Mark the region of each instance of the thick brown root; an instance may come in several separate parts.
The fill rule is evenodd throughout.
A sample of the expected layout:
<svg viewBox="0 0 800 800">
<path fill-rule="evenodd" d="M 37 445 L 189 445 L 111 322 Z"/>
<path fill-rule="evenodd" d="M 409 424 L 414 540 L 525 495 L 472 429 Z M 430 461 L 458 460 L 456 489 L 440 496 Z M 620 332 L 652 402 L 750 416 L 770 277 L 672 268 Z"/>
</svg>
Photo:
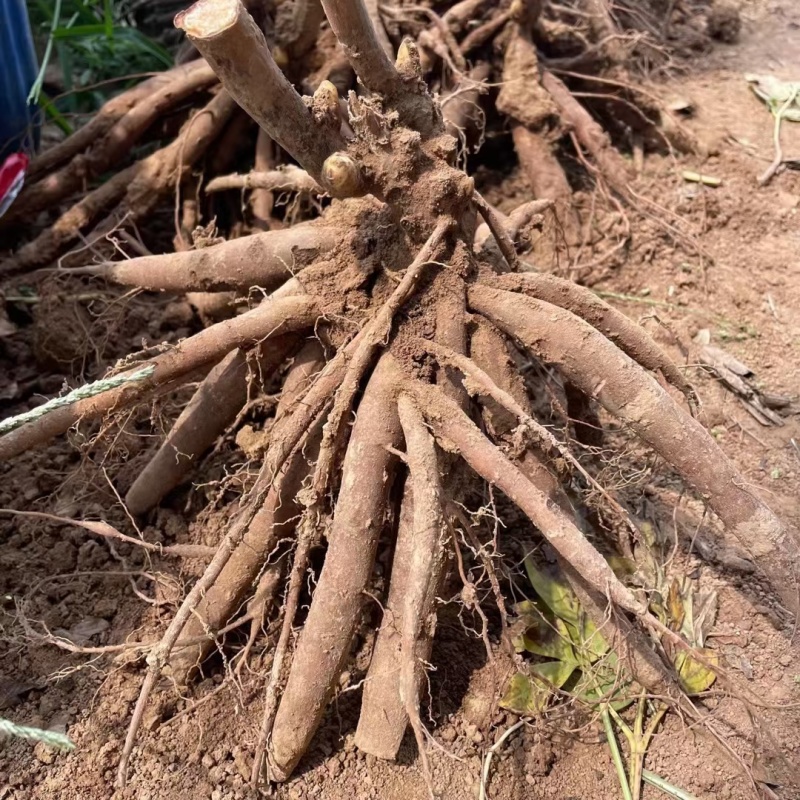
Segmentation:
<svg viewBox="0 0 800 800">
<path fill-rule="evenodd" d="M 271 191 L 263 189 L 254 189 L 251 195 L 251 204 L 254 227 L 260 231 L 266 231 L 273 228 L 274 222 L 272 216 L 275 198 Z M 256 143 L 254 165 L 254 171 L 259 172 L 273 171 L 276 166 L 277 146 L 263 128 L 259 128 Z"/>
<path fill-rule="evenodd" d="M 470 341 L 470 358 L 499 388 L 507 393 L 524 410 L 528 410 L 530 405 L 524 380 L 510 357 L 505 338 L 485 320 L 477 319 Z M 531 482 L 544 494 L 553 500 L 567 513 L 572 515 L 574 511 L 556 476 L 546 466 L 547 458 L 539 446 L 532 443 L 518 459 L 519 466 Z M 517 416 L 491 397 L 481 397 L 484 423 L 494 440 L 504 441 L 513 447 L 513 435 L 520 422 Z"/>
<path fill-rule="evenodd" d="M 192 468 L 194 460 L 205 451 L 227 427 L 244 404 L 246 397 L 247 360 L 244 351 L 237 350 L 231 352 L 205 377 L 187 405 L 173 425 L 165 441 L 137 477 L 125 497 L 125 505 L 132 515 L 141 515 L 157 505 L 165 495 L 178 485 Z"/>
<path fill-rule="evenodd" d="M 395 316 L 415 292 L 424 270 L 445 244 L 446 237 L 452 225 L 451 220 L 442 220 L 437 225 L 388 299 L 378 310 L 353 343 L 354 349 L 325 427 L 320 457 L 321 468 L 314 475 L 314 489 L 318 497 L 322 497 L 330 482 L 331 472 L 335 464 L 335 453 L 340 450 L 345 429 L 344 423 L 351 408 L 362 379 L 380 346 L 390 335 Z"/>
<path fill-rule="evenodd" d="M 117 786 L 124 787 L 127 781 L 128 766 L 150 696 L 180 636 L 205 596 L 214 586 L 231 558 L 250 529 L 256 515 L 262 510 L 264 498 L 275 489 L 273 481 L 267 478 L 266 471 L 263 466 L 251 493 L 251 499 L 240 515 L 230 526 L 206 570 L 187 595 L 158 644 L 147 656 L 148 671 L 140 691 L 130 722 L 117 772 Z M 201 635 L 208 638 L 209 647 L 212 638 L 206 625 L 201 627 Z M 191 651 L 195 657 L 199 659 L 199 651 Z M 189 670 L 198 662 L 188 663 Z M 184 636 L 184 642 L 190 639 Z M 274 487 L 268 490 L 271 483 Z"/>
<path fill-rule="evenodd" d="M 525 248 L 524 235 L 531 226 L 542 221 L 544 213 L 553 208 L 553 201 L 546 199 L 540 199 L 524 203 L 517 207 L 507 215 L 496 212 L 504 233 L 513 244 L 519 253 Z M 500 254 L 498 243 L 491 231 L 489 225 L 482 223 L 475 231 L 474 248 L 476 256 L 479 260 L 487 260 L 491 263 L 497 263 L 495 256 Z"/>
<path fill-rule="evenodd" d="M 605 596 L 590 587 L 577 571 L 563 558 L 558 559 L 568 581 L 578 596 L 581 605 L 598 630 L 630 670 L 631 676 L 651 693 L 665 695 L 677 688 L 674 677 L 649 644 L 647 636 L 623 615 L 615 612 Z M 503 336 L 485 321 L 478 321 L 471 339 L 471 355 L 478 367 L 484 370 L 500 390 L 504 391 L 518 404 L 521 411 L 530 416 L 530 406 L 523 380 L 508 356 Z M 556 477 L 547 466 L 543 454 L 529 446 L 517 460 L 520 469 L 534 485 L 574 521 L 575 515 L 574 509 Z M 484 418 L 495 436 L 506 437 L 516 428 L 521 416 L 490 397 L 482 399 Z"/>
<path fill-rule="evenodd" d="M 511 650 L 506 611 L 493 563 L 459 506 L 467 467 L 517 505 L 552 545 L 590 613 L 623 655 L 631 646 L 631 671 L 650 690 L 669 695 L 675 682 L 637 631 L 639 623 L 679 640 L 647 611 L 646 601 L 624 586 L 585 535 L 558 479 L 562 461 L 596 491 L 597 482 L 554 434 L 531 417 L 525 386 L 511 360 L 515 347 L 561 369 L 573 409 L 601 401 L 681 469 L 744 536 L 751 528 L 768 536 L 766 560 L 786 567 L 783 534 L 765 508 L 736 484 L 741 478 L 697 434 L 698 428 L 645 371 L 651 368 L 690 396 L 681 372 L 623 316 L 573 286 L 532 275 L 534 297 L 519 297 L 528 284 L 514 275 L 492 286 L 491 274 L 520 269 L 521 229 L 535 223 L 535 202 L 505 219 L 474 192 L 474 182 L 456 167 L 456 143 L 446 133 L 441 102 L 428 91 L 417 46 L 406 38 L 393 61 L 391 44 L 372 27 L 381 14 L 423 14 L 437 26 L 428 46 L 428 68 L 439 58 L 465 88 L 466 54 L 501 33 L 507 50 L 498 110 L 506 115 L 536 193 L 549 194 L 578 240 L 567 180 L 546 142 L 567 129 L 578 156 L 612 204 L 618 194 L 633 195 L 628 167 L 570 88 L 546 71 L 541 81 L 536 49 L 574 9 L 520 1 L 465 0 L 441 18 L 430 9 L 379 6 L 376 0 L 327 0 L 326 56 L 332 29 L 366 90 L 342 100 L 327 76 L 337 56 L 306 81 L 315 96 L 303 99 L 281 74 L 260 29 L 238 0 L 201 0 L 177 17 L 225 87 L 173 143 L 98 190 L 10 266 L 13 270 L 51 259 L 87 232 L 97 261 L 108 258 L 105 237 L 124 215 L 141 220 L 168 191 L 187 183 L 174 204 L 180 217 L 182 194 L 196 195 L 204 180 L 191 167 L 217 142 L 205 164 L 209 191 L 253 187 L 258 194 L 257 226 L 283 226 L 272 218 L 274 192 L 288 188 L 343 197 L 371 194 L 384 208 L 376 225 L 365 219 L 368 203 L 315 204 L 327 222 L 159 259 L 139 259 L 89 270 L 126 285 L 166 291 L 273 291 L 263 306 L 215 326 L 121 376 L 128 384 L 60 409 L 0 440 L 0 459 L 56 434 L 74 422 L 165 391 L 221 362 L 130 494 L 134 510 L 151 506 L 183 473 L 177 450 L 195 458 L 243 403 L 244 357 L 230 351 L 267 349 L 267 371 L 277 369 L 289 351 L 274 349 L 280 340 L 296 343 L 318 323 L 336 355 L 325 364 L 319 344 L 309 344 L 290 369 L 273 420 L 264 419 L 270 447 L 248 499 L 152 654 L 119 765 L 122 783 L 150 693 L 165 665 L 182 686 L 232 627 L 253 621 L 242 664 L 263 626 L 265 609 L 289 576 L 253 766 L 254 783 L 261 781 L 266 754 L 273 779 L 286 779 L 307 750 L 348 659 L 355 629 L 360 624 L 393 480 L 409 465 L 388 602 L 367 678 L 356 741 L 361 748 L 392 758 L 409 721 L 426 760 L 418 696 L 435 624 L 434 606 L 445 551 L 443 531 L 458 516 L 496 595 L 505 647 Z M 310 45 L 320 21 L 317 0 L 301 1 L 280 11 L 297 14 L 298 28 L 278 43 L 293 61 Z M 262 126 L 255 177 L 213 177 L 240 168 L 240 144 L 252 130 L 236 101 Z M 555 73 L 565 51 L 582 49 L 581 31 L 541 50 Z M 178 248 L 186 248 L 200 216 L 200 197 L 187 201 Z M 133 138 L 153 115 L 145 104 L 114 129 Z M 309 587 L 310 555 L 327 538 L 327 554 L 313 591 Z M 459 120 L 479 97 L 474 83 L 449 104 Z M 273 147 L 283 147 L 303 167 L 276 172 Z M 78 167 L 70 165 L 55 177 L 52 197 L 75 183 Z M 234 208 L 237 198 L 216 196 L 202 210 Z M 494 238 L 473 243 L 478 213 Z M 346 256 L 348 224 L 359 227 L 359 246 Z M 313 592 L 301 634 L 295 635 L 306 592 Z M 494 656 L 487 618 L 479 607 L 488 657 Z M 466 307 L 473 311 L 471 347 L 467 347 Z M 601 19 L 594 37 L 615 34 Z M 430 236 L 413 264 L 405 257 Z M 469 416 L 481 409 L 485 435 Z M 155 104 L 162 109 L 172 98 L 165 89 Z M 465 588 L 471 585 L 455 547 Z M 488 283 L 467 288 L 481 275 Z M 103 157 L 118 158 L 119 145 Z"/>
<path fill-rule="evenodd" d="M 415 508 L 414 489 L 419 483 L 412 478 L 407 479 L 401 505 L 389 592 L 365 682 L 355 743 L 360 750 L 384 759 L 395 760 L 410 719 L 417 735 L 418 715 L 418 697 L 424 665 L 430 658 L 436 622 L 435 600 L 445 561 L 441 507 L 440 471 L 434 458 L 433 467 L 424 473 L 429 480 L 422 495 L 423 509 Z M 419 449 L 418 439 L 423 433 L 429 438 L 426 430 L 420 431 L 413 419 L 416 409 L 410 412 L 400 404 L 400 416 L 404 426 L 410 471 L 414 472 L 414 459 L 410 452 L 410 438 Z M 431 451 L 426 451 L 425 461 L 429 468 Z M 407 431 L 409 426 L 415 426 L 414 434 Z M 423 748 L 418 736 L 417 741 L 422 754 Z M 433 503 L 434 494 L 438 499 L 438 505 Z M 416 517 L 418 513 L 427 523 Z M 413 705 L 409 710 L 409 697 Z"/>
<path fill-rule="evenodd" d="M 116 206 L 124 196 L 132 181 L 141 173 L 142 162 L 128 167 L 94 190 L 63 214 L 47 229 L 38 235 L 34 240 L 20 248 L 15 255 L 0 262 L 0 276 L 9 277 L 49 263 L 76 241 L 80 232 L 90 226 L 107 210 Z"/>
<path fill-rule="evenodd" d="M 275 413 L 276 422 L 289 413 L 306 393 L 311 382 L 325 365 L 324 349 L 316 339 L 311 339 L 300 349 L 287 373 Z M 266 615 L 282 582 L 286 558 L 278 564 L 272 564 L 264 570 L 253 597 L 248 603 L 248 614 L 252 616 L 249 636 L 240 661 L 244 665 L 248 654 L 262 629 Z M 291 602 L 295 589 L 295 576 L 298 571 L 301 584 L 305 577 L 305 566 L 300 569 L 299 561 L 303 557 L 297 551 L 306 546 L 301 533 L 292 568 L 286 602 Z M 317 433 L 307 438 L 303 450 L 303 455 L 307 461 L 318 452 L 318 432 L 321 422 L 315 424 Z M 280 667 L 277 662 L 282 658 L 277 649 L 285 646 L 281 632 L 272 668 L 280 678 Z M 259 775 L 264 752 L 257 750 L 256 759 L 259 763 L 257 770 Z M 295 500 L 293 496 L 289 502 L 295 506 Z M 306 476 L 310 471 L 310 467 L 306 466 Z"/>
<path fill-rule="evenodd" d="M 396 458 L 387 448 L 397 448 L 403 439 L 396 405 L 401 375 L 390 356 L 385 355 L 378 363 L 361 400 L 342 469 L 342 478 L 324 565 L 314 592 L 310 610 L 297 646 L 288 680 L 273 726 L 269 758 L 272 778 L 283 781 L 290 774 L 305 751 L 319 724 L 345 661 L 364 600 L 363 594 L 372 571 L 379 535 L 383 525 L 387 498 Z"/>
<path fill-rule="evenodd" d="M 317 304 L 308 297 L 291 296 L 279 299 L 267 299 L 256 308 L 234 319 L 221 322 L 180 343 L 168 352 L 154 358 L 130 372 L 140 374 L 139 379 L 125 383 L 118 387 L 59 408 L 0 437 L 0 461 L 6 460 L 62 434 L 82 419 L 94 419 L 113 410 L 136 402 L 153 390 L 168 388 L 173 383 L 220 359 L 235 348 L 248 349 L 261 344 L 265 340 L 279 335 L 313 328 L 319 314 Z"/>
<path fill-rule="evenodd" d="M 90 193 L 35 239 L 21 248 L 15 256 L 0 263 L 0 276 L 8 276 L 51 263 L 79 239 L 81 233 L 90 229 L 102 214 L 109 214 L 119 203 L 120 217 L 126 216 L 128 222 L 135 222 L 148 214 L 178 182 L 189 175 L 192 167 L 203 155 L 212 141 L 220 134 L 235 108 L 235 103 L 225 92 L 221 92 L 186 123 L 177 139 L 169 145 L 119 173 Z M 119 218 L 113 213 L 102 221 L 93 235 L 94 243 L 99 242 L 119 225 Z"/>
<path fill-rule="evenodd" d="M 699 402 L 695 391 L 681 371 L 642 328 L 600 298 L 593 292 L 570 281 L 547 274 L 528 274 L 500 276 L 490 281 L 491 285 L 506 290 L 519 292 L 567 310 L 584 320 L 617 345 L 622 351 L 648 370 L 662 375 L 665 380 L 683 393 L 693 410 L 697 408 Z"/>
<path fill-rule="evenodd" d="M 271 443 L 265 459 L 265 467 L 269 475 L 276 475 L 283 463 L 302 440 L 307 431 L 314 421 L 318 419 L 332 402 L 332 398 L 344 379 L 347 369 L 347 364 L 360 340 L 360 334 L 333 357 L 319 373 L 302 398 L 302 402 L 295 403 L 291 413 L 286 413 L 277 420 L 271 435 Z"/>
<path fill-rule="evenodd" d="M 125 496 L 125 502 L 130 513 L 137 515 L 148 511 L 183 480 L 196 464 L 197 459 L 205 452 L 233 421 L 248 397 L 248 356 L 243 350 L 236 350 L 228 354 L 205 378 L 172 427 L 165 441 L 137 478 Z M 273 340 L 256 354 L 258 372 L 267 377 L 273 373 L 297 346 L 297 338 L 290 335 Z"/>
<path fill-rule="evenodd" d="M 414 501 L 412 481 L 407 479 L 401 504 L 389 592 L 365 683 L 355 743 L 359 749 L 385 759 L 395 759 L 409 722 L 408 711 L 400 693 L 400 651 L 404 633 L 403 608 L 414 581 L 411 571 L 413 550 L 416 546 L 414 519 Z M 440 300 L 436 308 L 436 341 L 458 353 L 466 351 L 465 298 L 465 284 L 456 276 L 443 271 L 434 278 Z M 452 380 L 445 369 L 439 369 L 435 380 L 445 394 L 464 408 L 468 407 L 469 399 L 460 380 Z M 428 660 L 432 646 L 435 621 L 434 615 L 417 641 L 416 656 L 421 663 Z M 444 558 L 436 558 L 426 579 L 430 586 L 430 606 L 440 581 Z M 443 463 L 441 471 L 444 478 L 449 479 L 452 470 Z"/>
<path fill-rule="evenodd" d="M 185 298 L 205 326 L 233 317 L 236 313 L 237 307 L 242 305 L 242 297 L 236 292 L 231 291 L 227 292 L 187 292 Z"/>
<path fill-rule="evenodd" d="M 395 50 L 383 24 L 378 0 L 365 0 L 365 6 L 373 27 L 378 42 L 390 60 L 395 58 Z"/>
<path fill-rule="evenodd" d="M 625 195 L 631 175 L 628 165 L 613 146 L 608 135 L 589 113 L 572 94 L 564 83 L 550 72 L 545 70 L 542 75 L 542 84 L 554 101 L 564 120 L 572 127 L 579 142 L 591 155 L 597 167 L 610 185 L 621 194 Z"/>
<path fill-rule="evenodd" d="M 144 256 L 117 263 L 82 269 L 81 273 L 96 274 L 120 284 L 155 291 L 169 291 L 179 293 L 198 291 L 206 292 L 231 290 L 248 291 L 256 286 L 270 292 L 296 274 L 320 255 L 333 247 L 341 237 L 341 233 L 321 224 L 310 223 L 281 230 L 265 232 L 190 251 L 154 256 Z"/>
<path fill-rule="evenodd" d="M 592 38 L 597 44 L 604 56 L 610 61 L 616 64 L 626 61 L 627 49 L 624 38 L 611 13 L 612 4 L 606 0 L 581 0 L 578 4 L 587 16 L 589 23 L 589 28 Z"/>
<path fill-rule="evenodd" d="M 469 307 L 482 314 L 543 361 L 553 365 L 588 396 L 596 398 L 608 411 L 621 419 L 643 440 L 649 444 L 705 497 L 724 523 L 760 565 L 792 614 L 797 612 L 797 598 L 794 580 L 798 547 L 789 531 L 757 496 L 746 488 L 747 484 L 699 422 L 683 412 L 659 384 L 611 342 L 574 314 L 545 302 L 479 285 L 468 288 Z M 580 347 L 570 346 L 576 339 L 582 343 Z"/>
<path fill-rule="evenodd" d="M 553 151 L 553 146 L 543 134 L 532 131 L 520 124 L 514 124 L 512 128 L 512 138 L 524 174 L 535 197 L 551 199 L 554 203 L 557 217 L 564 230 L 564 237 L 568 245 L 577 245 L 580 239 L 580 222 L 572 202 L 572 192 L 563 169 Z"/>
<path fill-rule="evenodd" d="M 217 578 L 204 594 L 181 634 L 182 640 L 206 639 L 200 643 L 174 648 L 169 662 L 173 679 L 183 686 L 214 645 L 216 632 L 237 612 L 247 598 L 260 571 L 265 567 L 272 552 L 281 540 L 293 535 L 300 508 L 296 499 L 308 471 L 307 463 L 300 453 L 296 453 L 273 482 L 261 506 L 248 525 L 245 533 Z"/>
<path fill-rule="evenodd" d="M 203 63 L 195 60 L 174 67 L 140 83 L 107 101 L 91 120 L 62 142 L 47 149 L 33 160 L 28 171 L 27 180 L 32 185 L 43 176 L 104 139 L 107 132 L 132 109 L 140 103 L 159 93 L 165 86 L 177 84 L 183 81 L 184 77 L 198 69 Z M 3 223 L 10 221 L 12 215 L 6 214 L 3 219 Z"/>
<path fill-rule="evenodd" d="M 286 375 L 276 409 L 275 416 L 276 423 L 288 414 L 294 411 L 297 404 L 306 395 L 316 378 L 325 366 L 325 356 L 323 347 L 317 339 L 310 339 L 302 347 L 294 359 L 291 366 Z"/>
<path fill-rule="evenodd" d="M 408 715 L 400 694 L 400 664 L 402 641 L 404 599 L 408 591 L 414 536 L 414 517 L 412 482 L 407 479 L 401 503 L 397 529 L 397 537 L 391 569 L 391 579 L 380 628 L 377 635 L 363 689 L 360 714 L 354 742 L 358 748 L 379 758 L 390 760 L 395 759 L 408 725 Z"/>
<path fill-rule="evenodd" d="M 413 498 L 413 541 L 405 595 L 403 599 L 401 622 L 401 648 L 399 694 L 414 733 L 428 783 L 433 797 L 430 774 L 419 711 L 421 683 L 436 621 L 434 604 L 445 553 L 446 530 L 442 510 L 442 491 L 439 475 L 440 471 L 434 441 L 412 396 L 402 394 L 397 403 L 406 444 L 407 458 Z"/>
<path fill-rule="evenodd" d="M 91 147 L 86 154 L 73 156 L 64 168 L 27 187 L 14 203 L 12 215 L 16 218 L 31 219 L 33 215 L 44 209 L 54 208 L 67 197 L 84 188 L 86 184 L 97 179 L 128 156 L 132 147 L 154 122 L 182 100 L 217 81 L 215 73 L 205 62 L 198 60 L 182 67 L 173 80 L 146 97 L 141 97 L 136 104 L 97 141 L 90 142 Z"/>
<path fill-rule="evenodd" d="M 497 109 L 511 118 L 513 140 L 521 165 L 536 198 L 546 198 L 553 201 L 568 244 L 577 244 L 580 236 L 580 222 L 572 204 L 572 192 L 563 169 L 554 153 L 553 142 L 559 135 L 558 111 L 548 92 L 541 86 L 539 65 L 536 47 L 522 25 L 514 24 L 505 50 L 502 80 L 503 84 L 497 99 Z M 555 127 L 555 133 L 548 138 L 546 131 Z"/>
<path fill-rule="evenodd" d="M 322 0 L 325 13 L 338 41 L 342 44 L 350 62 L 358 76 L 367 88 L 386 97 L 392 97 L 403 91 L 403 83 L 391 59 L 391 46 L 388 53 L 383 47 L 370 17 L 369 8 L 363 0 Z"/>
<path fill-rule="evenodd" d="M 319 35 L 321 25 L 325 19 L 320 0 L 296 0 L 296 2 L 280 6 L 278 14 L 288 11 L 281 27 L 284 31 L 281 42 L 286 42 L 286 55 L 299 60 L 313 47 Z"/>
<path fill-rule="evenodd" d="M 457 138 L 465 147 L 474 132 L 478 131 L 482 132 L 485 116 L 479 104 L 480 95 L 487 90 L 482 84 L 489 77 L 490 69 L 487 64 L 478 64 L 470 70 L 466 77 L 442 101 L 442 113 L 447 132 Z"/>
<path fill-rule="evenodd" d="M 519 271 L 519 261 L 514 242 L 506 229 L 505 221 L 501 215 L 476 192 L 474 192 L 473 201 L 479 213 L 484 220 L 506 262 L 507 267 L 513 272 Z"/>
<path fill-rule="evenodd" d="M 559 508 L 540 490 L 493 444 L 489 441 L 463 412 L 438 389 L 418 382 L 411 382 L 408 389 L 416 398 L 437 439 L 451 452 L 459 454 L 477 474 L 485 480 L 501 489 L 529 518 L 561 556 L 574 565 L 595 589 L 626 610 L 638 615 L 644 614 L 646 610 L 616 577 L 605 560 L 585 538 L 563 511 Z"/>
</svg>

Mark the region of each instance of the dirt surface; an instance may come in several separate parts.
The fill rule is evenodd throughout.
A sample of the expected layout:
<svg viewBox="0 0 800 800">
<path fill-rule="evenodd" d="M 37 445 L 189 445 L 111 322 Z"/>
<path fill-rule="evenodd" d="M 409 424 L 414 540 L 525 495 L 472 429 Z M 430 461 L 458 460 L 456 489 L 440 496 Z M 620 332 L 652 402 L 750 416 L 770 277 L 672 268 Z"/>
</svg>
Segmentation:
<svg viewBox="0 0 800 800">
<path fill-rule="evenodd" d="M 113 790 L 114 772 L 145 664 L 131 643 L 156 641 L 187 582 L 198 575 L 203 564 L 143 558 L 142 554 L 59 524 L 0 516 L 0 715 L 25 724 L 65 730 L 77 745 L 74 753 L 61 754 L 17 740 L 0 742 L 0 799 L 209 798 L 216 800 L 245 797 L 270 652 L 256 652 L 250 663 L 227 680 L 224 655 L 212 660 L 205 678 L 184 695 L 167 685 L 146 719 L 126 791 Z M 800 391 L 800 172 L 785 171 L 761 189 L 756 180 L 772 158 L 772 119 L 743 78 L 749 72 L 800 80 L 800 10 L 792 0 L 745 3 L 740 40 L 692 60 L 691 69 L 654 88 L 662 96 L 685 100 L 695 109 L 687 124 L 718 153 L 702 160 L 647 156 L 637 190 L 644 200 L 631 215 L 633 246 L 621 265 L 597 268 L 592 287 L 649 330 L 682 364 L 697 365 L 703 340 L 748 364 L 764 392 L 796 398 Z M 623 448 L 624 496 L 640 517 L 694 545 L 680 548 L 673 566 L 720 595 L 720 612 L 710 642 L 741 693 L 750 695 L 750 709 L 717 685 L 704 704 L 739 764 L 704 732 L 670 715 L 650 746 L 646 767 L 700 798 L 751 798 L 757 795 L 747 772 L 787 800 L 800 797 L 796 773 L 800 759 L 800 647 L 732 542 L 715 545 L 701 524 L 702 506 L 683 495 L 679 483 L 651 459 L 643 463 L 621 435 L 609 440 Z M 6 303 L 10 317 L 0 319 L 0 415 L 19 413 L 35 395 L 54 395 L 68 376 L 93 376 L 109 360 L 145 343 L 177 340 L 200 326 L 186 303 L 171 301 L 124 300 L 102 293 L 78 299 L 63 287 L 36 303 Z M 478 797 L 481 766 L 487 750 L 517 718 L 492 707 L 508 673 L 501 663 L 488 664 L 480 639 L 463 628 L 475 622 L 451 603 L 442 610 L 425 719 L 438 745 L 429 749 L 434 783 L 443 800 Z M 129 523 L 109 479 L 123 492 L 137 472 L 138 456 L 174 411 L 163 402 L 108 426 L 107 446 L 83 457 L 78 442 L 55 444 L 0 467 L 0 506 L 108 521 L 123 528 Z M 550 798 L 596 800 L 620 796 L 602 726 L 587 717 L 561 711 L 530 724 L 508 738 L 495 756 L 487 796 L 493 800 Z M 277 798 L 349 800 L 424 798 L 428 795 L 410 734 L 396 764 L 381 762 L 354 749 L 353 740 L 363 676 L 371 643 L 368 635 L 357 641 L 357 654 L 324 726 L 295 776 L 276 791 Z M 698 367 L 689 372 L 700 393 L 705 421 L 737 467 L 787 521 L 800 525 L 800 423 L 790 414 L 781 426 L 763 426 L 730 393 Z M 153 542 L 215 544 L 234 498 L 255 469 L 227 439 L 207 461 L 204 485 L 176 493 L 143 532 Z M 490 185 L 492 201 L 506 211 L 529 198 L 524 178 L 515 170 Z M 41 623 L 90 651 L 73 655 L 41 641 Z M 800 158 L 800 125 L 784 124 L 784 152 Z M 718 189 L 681 180 L 685 168 L 722 179 Z M 509 553 L 515 553 L 514 531 L 506 531 Z M 664 796 L 647 786 L 645 800 Z M 681 232 L 670 236 L 664 220 Z"/>
</svg>

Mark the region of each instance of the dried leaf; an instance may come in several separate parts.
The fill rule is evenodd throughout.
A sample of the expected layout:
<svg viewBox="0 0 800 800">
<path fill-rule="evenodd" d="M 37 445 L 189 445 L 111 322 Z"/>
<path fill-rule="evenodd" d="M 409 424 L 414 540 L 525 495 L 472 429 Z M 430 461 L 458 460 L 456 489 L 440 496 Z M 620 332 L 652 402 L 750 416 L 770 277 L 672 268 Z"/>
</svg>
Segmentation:
<svg viewBox="0 0 800 800">
<path fill-rule="evenodd" d="M 784 81 L 772 75 L 757 75 L 749 74 L 744 77 L 751 85 L 756 95 L 765 102 L 774 115 L 782 110 L 781 118 L 791 121 L 800 122 L 800 82 Z M 787 103 L 791 104 L 787 108 L 783 108 Z"/>
<path fill-rule="evenodd" d="M 705 641 L 715 622 L 718 609 L 718 593 L 713 592 L 695 593 L 693 599 L 692 643 L 701 647 L 705 645 Z"/>
<path fill-rule="evenodd" d="M 710 368 L 716 377 L 726 388 L 737 396 L 751 415 L 761 424 L 766 426 L 771 425 L 782 426 L 784 423 L 781 417 L 771 409 L 760 389 L 753 383 L 754 377 L 753 371 L 747 366 L 722 349 L 710 346 L 705 346 L 699 349 L 698 360 Z"/>
<path fill-rule="evenodd" d="M 669 588 L 667 603 L 667 610 L 670 622 L 670 627 L 674 630 L 681 631 L 686 615 L 686 608 L 684 604 L 680 584 L 678 580 L 674 579 Z"/>
<path fill-rule="evenodd" d="M 751 368 L 744 364 L 728 352 L 718 347 L 708 345 L 703 347 L 700 353 L 700 357 L 703 362 L 711 367 L 724 369 L 729 371 L 740 377 L 751 377 L 755 374 Z"/>
</svg>

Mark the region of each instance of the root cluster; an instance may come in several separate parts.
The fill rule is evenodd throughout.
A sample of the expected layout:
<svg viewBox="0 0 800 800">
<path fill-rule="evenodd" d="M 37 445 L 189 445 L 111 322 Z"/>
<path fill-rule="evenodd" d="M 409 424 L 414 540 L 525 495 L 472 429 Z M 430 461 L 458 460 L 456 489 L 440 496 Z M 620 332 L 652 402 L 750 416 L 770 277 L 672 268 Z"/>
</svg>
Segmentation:
<svg viewBox="0 0 800 800">
<path fill-rule="evenodd" d="M 41 177 L 19 200 L 26 214 L 49 207 L 113 166 L 154 114 L 191 92 L 208 92 L 208 103 L 185 121 L 176 141 L 103 183 L 1 267 L 6 274 L 51 262 L 81 234 L 104 238 L 123 212 L 131 222 L 142 218 L 191 171 L 215 140 L 220 148 L 242 107 L 259 124 L 255 173 L 208 186 L 252 188 L 255 216 L 272 229 L 174 254 L 95 263 L 78 271 L 131 287 L 185 293 L 251 293 L 252 309 L 208 327 L 146 363 L 154 368 L 146 379 L 66 406 L 0 437 L 0 458 L 7 459 L 87 421 L 199 377 L 199 388 L 125 497 L 132 514 L 146 514 L 185 478 L 248 400 L 248 374 L 253 367 L 282 386 L 260 472 L 248 497 L 147 662 L 148 669 L 123 750 L 118 779 L 124 784 L 149 697 L 165 670 L 180 686 L 190 681 L 223 630 L 248 602 L 256 637 L 263 617 L 279 619 L 253 768 L 253 781 L 289 777 L 307 749 L 349 659 L 353 637 L 361 619 L 382 533 L 397 532 L 391 578 L 363 694 L 356 744 L 366 752 L 393 759 L 409 722 L 425 757 L 419 698 L 436 624 L 436 598 L 451 550 L 457 505 L 471 480 L 497 487 L 551 545 L 589 612 L 601 626 L 612 620 L 614 645 L 641 686 L 681 703 L 674 676 L 647 633 L 663 633 L 642 600 L 616 577 L 569 503 L 564 487 L 582 475 L 577 459 L 539 421 L 517 365 L 524 360 L 548 366 L 583 409 L 599 404 L 664 459 L 705 500 L 742 544 L 790 611 L 797 612 L 792 572 L 797 544 L 690 413 L 697 399 L 681 370 L 642 330 L 584 288 L 544 273 L 519 273 L 519 254 L 530 226 L 555 210 L 568 237 L 579 234 L 569 182 L 551 144 L 565 129 L 614 195 L 625 200 L 630 174 L 606 132 L 560 77 L 598 63 L 618 65 L 659 55 L 648 14 L 637 2 L 610 7 L 595 0 L 554 7 L 538 2 L 489 3 L 462 0 L 443 14 L 402 4 L 390 7 L 354 0 L 322 0 L 326 19 L 341 49 L 322 66 L 313 97 L 302 97 L 277 65 L 274 53 L 306 52 L 322 19 L 315 2 L 297 2 L 291 38 L 271 51 L 260 26 L 238 0 L 200 0 L 176 20 L 202 57 L 116 99 L 96 119 L 88 157 L 75 159 L 88 140 L 68 140 L 36 167 Z M 487 204 L 458 165 L 460 138 L 474 121 L 482 83 L 498 66 L 478 56 L 499 48 L 503 53 L 497 108 L 511 119 L 515 146 L 538 200 L 506 218 Z M 281 229 L 270 210 L 279 191 L 331 196 L 318 220 Z M 307 614 L 299 613 L 312 551 L 325 548 Z M 659 115 L 642 122 L 642 133 L 671 137 Z M 277 169 L 274 144 L 289 153 L 301 167 Z M 345 96 L 336 85 L 353 70 L 360 89 Z M 395 31 L 413 31 L 393 53 Z"/>
</svg>

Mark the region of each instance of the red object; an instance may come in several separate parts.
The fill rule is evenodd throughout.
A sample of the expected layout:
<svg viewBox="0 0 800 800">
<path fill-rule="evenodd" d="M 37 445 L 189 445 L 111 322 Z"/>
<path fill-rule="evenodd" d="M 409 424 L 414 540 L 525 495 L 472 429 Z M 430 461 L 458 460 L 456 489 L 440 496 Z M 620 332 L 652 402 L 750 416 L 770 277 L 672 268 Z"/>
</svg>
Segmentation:
<svg viewBox="0 0 800 800">
<path fill-rule="evenodd" d="M 7 157 L 0 168 L 0 217 L 6 212 L 21 190 L 24 182 L 25 173 L 29 163 L 29 157 L 23 153 L 16 153 Z"/>
</svg>

